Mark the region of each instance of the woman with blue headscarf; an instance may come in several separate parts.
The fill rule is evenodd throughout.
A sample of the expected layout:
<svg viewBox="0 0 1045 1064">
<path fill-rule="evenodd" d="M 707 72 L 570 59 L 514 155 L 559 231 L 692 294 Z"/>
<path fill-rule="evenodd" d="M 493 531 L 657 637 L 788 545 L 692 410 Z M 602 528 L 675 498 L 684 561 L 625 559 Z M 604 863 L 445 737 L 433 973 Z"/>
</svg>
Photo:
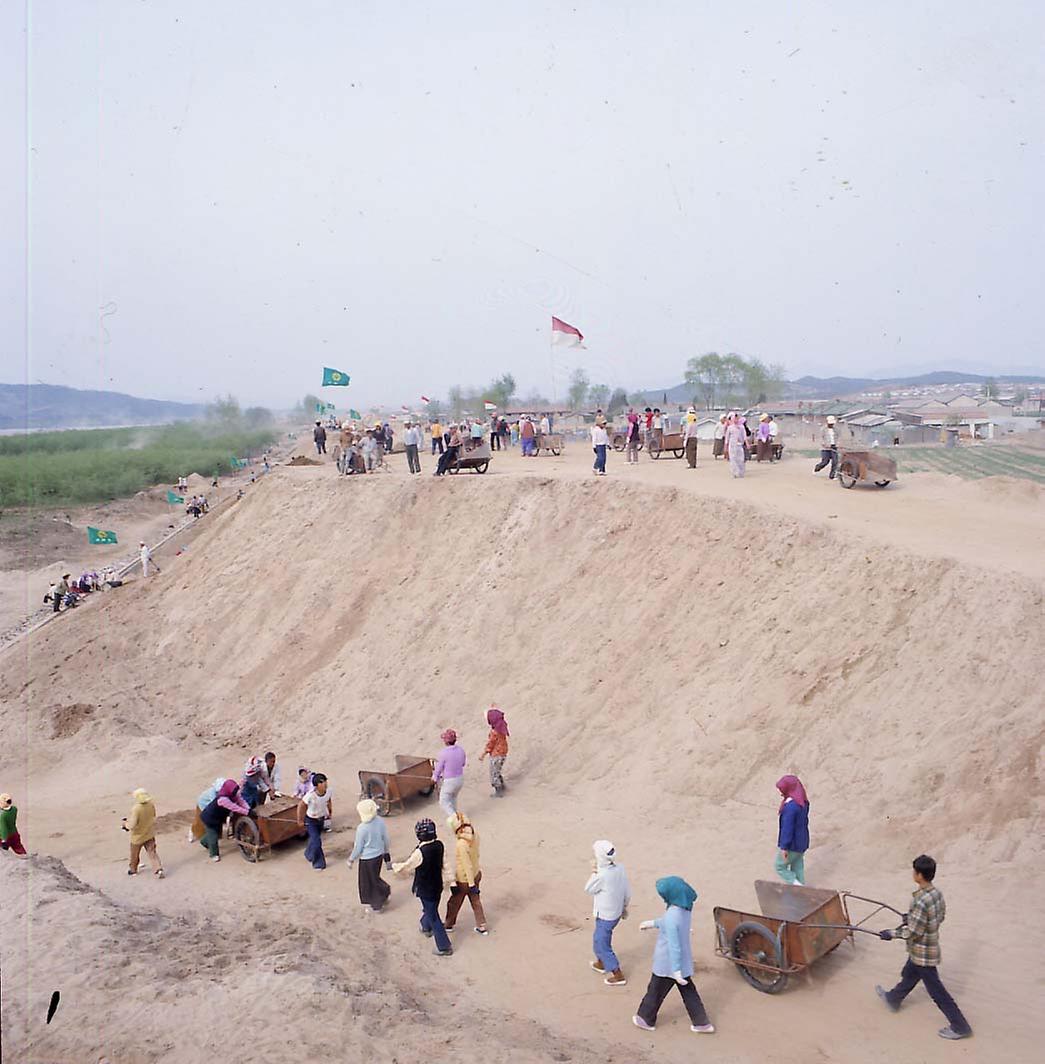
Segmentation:
<svg viewBox="0 0 1045 1064">
<path fill-rule="evenodd" d="M 654 1030 L 659 1009 L 673 986 L 677 986 L 690 1019 L 692 1033 L 715 1033 L 699 994 L 692 980 L 693 963 L 690 939 L 692 908 L 698 894 L 683 878 L 671 876 L 656 880 L 656 890 L 667 906 L 664 915 L 658 919 L 643 921 L 639 930 L 658 929 L 658 936 L 654 951 L 652 973 L 645 995 L 633 1020 L 635 1026 L 647 1031 Z"/>
</svg>

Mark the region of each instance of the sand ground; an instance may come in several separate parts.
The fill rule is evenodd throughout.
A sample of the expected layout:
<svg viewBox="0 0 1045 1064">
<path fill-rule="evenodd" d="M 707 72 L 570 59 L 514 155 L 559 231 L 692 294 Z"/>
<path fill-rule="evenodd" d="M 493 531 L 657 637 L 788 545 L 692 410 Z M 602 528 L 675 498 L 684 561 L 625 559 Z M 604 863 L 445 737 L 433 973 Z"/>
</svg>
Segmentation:
<svg viewBox="0 0 1045 1064">
<path fill-rule="evenodd" d="M 1040 1057 L 1045 941 L 1037 881 L 1043 871 L 1041 629 L 1045 568 L 1045 495 L 1026 484 L 916 476 L 888 489 L 839 490 L 795 457 L 734 482 L 723 463 L 610 459 L 610 477 L 592 478 L 588 448 L 571 444 L 562 458 L 497 455 L 487 476 L 410 476 L 398 454 L 388 474 L 341 480 L 330 465 L 279 469 L 209 526 L 158 578 L 126 587 L 38 632 L 0 655 L 1 787 L 17 795 L 31 863 L 3 856 L 4 1047 L 20 1061 L 196 1061 L 258 1048 L 338 1060 L 658 1061 L 1024 1062 Z M 904 948 L 867 937 L 838 950 L 778 997 L 757 994 L 714 952 L 713 906 L 756 909 L 753 880 L 772 877 L 777 777 L 790 770 L 804 777 L 813 802 L 808 882 L 905 904 L 912 855 L 933 852 L 948 901 L 942 975 L 977 1031 L 960 1045 L 936 1038 L 942 1019 L 920 989 L 896 1017 L 883 1010 L 872 987 L 896 979 Z M 463 913 L 454 958 L 436 959 L 416 930 L 416 904 L 401 882 L 385 915 L 364 914 L 343 861 L 352 844 L 358 770 L 391 767 L 394 753 L 434 754 L 443 727 L 455 726 L 472 758 L 461 803 L 482 836 L 484 893 L 492 934 L 480 939 Z M 327 839 L 328 871 L 313 873 L 294 842 L 252 867 L 230 849 L 218 866 L 182 839 L 195 795 L 218 773 L 238 774 L 245 754 L 273 747 L 289 777 L 300 763 L 325 770 L 335 782 L 336 829 Z M 683 874 L 700 892 L 693 925 L 698 984 L 718 1033 L 692 1036 L 677 1000 L 666 1003 L 655 1035 L 639 1033 L 629 1021 L 647 980 L 653 941 L 637 925 L 660 910 L 652 883 L 662 874 Z M 594 838 L 613 839 L 634 885 L 633 917 L 616 935 L 629 986 L 610 990 L 589 970 L 590 908 L 582 891 Z M 148 786 L 164 819 L 159 843 L 169 879 L 127 878 L 120 821 L 134 786 Z M 478 755 L 489 701 L 499 700 L 512 727 L 508 798 L 492 800 Z M 438 811 L 433 799 L 389 820 L 396 856 L 409 852 L 414 819 Z M 52 1025 L 43 1024 L 52 989 L 63 999 Z"/>
</svg>

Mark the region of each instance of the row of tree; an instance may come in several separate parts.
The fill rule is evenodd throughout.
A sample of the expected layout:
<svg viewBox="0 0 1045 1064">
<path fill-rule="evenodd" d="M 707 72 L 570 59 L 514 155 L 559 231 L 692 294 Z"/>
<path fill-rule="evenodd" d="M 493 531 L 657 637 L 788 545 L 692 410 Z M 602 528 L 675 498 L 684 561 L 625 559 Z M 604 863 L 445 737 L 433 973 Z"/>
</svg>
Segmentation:
<svg viewBox="0 0 1045 1064">
<path fill-rule="evenodd" d="M 760 404 L 781 394 L 786 382 L 786 370 L 779 364 L 767 365 L 757 358 L 746 359 L 736 354 L 721 355 L 714 352 L 689 359 L 686 367 L 685 382 L 692 390 L 692 400 L 710 410 L 730 406 L 748 406 Z"/>
<path fill-rule="evenodd" d="M 205 406 L 204 417 L 206 422 L 224 431 L 236 429 L 256 430 L 269 427 L 276 421 L 272 411 L 267 408 L 255 406 L 242 409 L 237 399 L 230 394 L 218 396 L 210 403 Z"/>
</svg>

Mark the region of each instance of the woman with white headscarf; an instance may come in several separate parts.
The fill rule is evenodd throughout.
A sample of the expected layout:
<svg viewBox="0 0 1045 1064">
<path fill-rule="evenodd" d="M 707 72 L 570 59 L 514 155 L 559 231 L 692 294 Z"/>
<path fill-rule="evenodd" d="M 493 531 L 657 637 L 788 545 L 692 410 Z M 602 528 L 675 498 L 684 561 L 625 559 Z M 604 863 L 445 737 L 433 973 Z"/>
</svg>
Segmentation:
<svg viewBox="0 0 1045 1064">
<path fill-rule="evenodd" d="M 593 897 L 593 914 L 595 921 L 593 936 L 593 951 L 596 959 L 589 964 L 593 970 L 605 975 L 604 984 L 613 987 L 624 986 L 627 982 L 612 946 L 612 934 L 620 920 L 626 919 L 630 897 L 630 888 L 624 868 L 616 862 L 616 851 L 612 843 L 606 840 L 598 840 L 593 845 L 594 856 L 593 871 L 585 886 L 585 891 Z"/>
<path fill-rule="evenodd" d="M 380 912 L 390 896 L 390 886 L 381 878 L 381 864 L 391 867 L 389 834 L 385 822 L 378 814 L 378 806 L 372 799 L 366 798 L 359 802 L 356 807 L 361 823 L 356 833 L 354 846 L 347 862 L 350 869 L 358 859 L 359 864 L 358 885 L 360 902 L 367 911 Z"/>
<path fill-rule="evenodd" d="M 738 413 L 734 412 L 728 418 L 725 436 L 725 449 L 733 477 L 740 478 L 745 476 L 746 456 L 746 435 L 743 420 Z"/>
</svg>

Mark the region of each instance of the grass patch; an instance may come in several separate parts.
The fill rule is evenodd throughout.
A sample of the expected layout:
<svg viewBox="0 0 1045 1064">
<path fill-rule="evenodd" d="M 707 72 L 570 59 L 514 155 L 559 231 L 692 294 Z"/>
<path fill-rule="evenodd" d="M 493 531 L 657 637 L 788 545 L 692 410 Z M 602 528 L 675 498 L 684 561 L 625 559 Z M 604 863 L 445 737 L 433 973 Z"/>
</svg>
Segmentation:
<svg viewBox="0 0 1045 1064">
<path fill-rule="evenodd" d="M 180 475 L 228 475 L 232 470 L 232 458 L 256 455 L 276 439 L 276 429 L 224 429 L 201 423 L 181 423 L 150 428 L 79 430 L 0 437 L 0 502 L 4 506 L 52 507 L 113 500 L 159 484 L 174 484 Z"/>
</svg>

